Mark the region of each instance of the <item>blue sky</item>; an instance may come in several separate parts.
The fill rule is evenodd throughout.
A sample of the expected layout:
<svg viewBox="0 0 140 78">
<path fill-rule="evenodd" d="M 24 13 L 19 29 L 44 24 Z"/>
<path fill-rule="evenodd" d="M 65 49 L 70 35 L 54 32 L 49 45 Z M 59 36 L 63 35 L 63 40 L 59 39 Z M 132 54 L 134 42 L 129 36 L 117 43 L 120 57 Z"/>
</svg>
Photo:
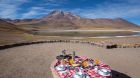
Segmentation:
<svg viewBox="0 0 140 78">
<path fill-rule="evenodd" d="M 140 25 L 140 0 L 0 0 L 0 17 L 5 18 L 10 18 L 14 19 L 18 18 L 22 19 L 29 18 L 40 18 L 46 15 L 53 10 L 56 10 L 69 11 L 78 15 L 82 17 L 91 18 L 122 18 L 127 19 L 127 20 Z"/>
</svg>

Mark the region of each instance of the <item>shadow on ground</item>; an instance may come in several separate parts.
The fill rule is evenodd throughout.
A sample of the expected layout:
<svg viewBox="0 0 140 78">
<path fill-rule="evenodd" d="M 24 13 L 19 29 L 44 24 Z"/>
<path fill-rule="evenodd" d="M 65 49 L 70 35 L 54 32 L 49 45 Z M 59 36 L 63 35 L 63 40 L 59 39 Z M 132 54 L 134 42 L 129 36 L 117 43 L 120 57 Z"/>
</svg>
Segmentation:
<svg viewBox="0 0 140 78">
<path fill-rule="evenodd" d="M 112 70 L 112 78 L 131 78 L 131 77 L 123 73 L 117 72 L 119 71 Z"/>
</svg>

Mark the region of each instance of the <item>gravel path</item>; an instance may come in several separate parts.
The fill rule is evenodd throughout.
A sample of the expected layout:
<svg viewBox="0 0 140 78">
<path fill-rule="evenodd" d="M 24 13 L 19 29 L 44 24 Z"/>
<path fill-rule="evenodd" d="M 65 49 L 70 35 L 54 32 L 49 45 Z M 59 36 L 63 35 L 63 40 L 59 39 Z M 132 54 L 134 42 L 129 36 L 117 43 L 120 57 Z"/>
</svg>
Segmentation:
<svg viewBox="0 0 140 78">
<path fill-rule="evenodd" d="M 0 78 L 52 78 L 51 72 L 49 67 L 50 67 L 51 62 L 53 61 L 58 54 L 60 54 L 63 49 L 65 49 L 70 53 L 75 50 L 77 55 L 86 56 L 93 58 L 97 58 L 103 61 L 111 66 L 112 70 L 116 70 L 114 71 L 119 72 L 124 76 L 118 77 L 121 75 L 116 75 L 116 78 L 139 78 L 140 76 L 140 58 L 140 48 L 135 48 L 137 49 L 132 48 L 122 49 L 112 49 L 108 50 L 103 48 L 100 48 L 86 44 L 76 43 L 46 43 L 42 44 L 39 44 L 24 46 L 17 47 L 3 50 L 0 50 Z"/>
</svg>

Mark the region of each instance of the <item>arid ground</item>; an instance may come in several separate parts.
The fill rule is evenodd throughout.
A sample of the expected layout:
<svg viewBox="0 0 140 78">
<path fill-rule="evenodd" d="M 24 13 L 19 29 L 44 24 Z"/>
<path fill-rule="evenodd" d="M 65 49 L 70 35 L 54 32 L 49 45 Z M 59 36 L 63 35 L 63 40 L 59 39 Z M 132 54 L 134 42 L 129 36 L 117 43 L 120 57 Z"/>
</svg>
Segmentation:
<svg viewBox="0 0 140 78">
<path fill-rule="evenodd" d="M 73 51 L 76 51 L 76 54 L 79 55 L 83 56 L 87 56 L 91 58 L 97 58 L 106 63 L 110 65 L 112 70 L 113 70 L 113 77 L 116 78 L 139 78 L 140 76 L 139 71 L 140 73 L 140 67 L 139 69 L 140 63 L 140 48 L 128 48 L 122 49 L 124 48 L 113 49 L 109 49 L 101 48 L 89 45 L 90 44 L 72 43 L 45 43 L 41 44 L 37 44 L 25 46 L 16 47 L 3 50 L 0 50 L 0 78 L 52 78 L 50 67 L 51 62 L 53 61 L 58 54 L 60 54 L 63 49 L 66 49 L 68 52 L 69 53 Z"/>
</svg>

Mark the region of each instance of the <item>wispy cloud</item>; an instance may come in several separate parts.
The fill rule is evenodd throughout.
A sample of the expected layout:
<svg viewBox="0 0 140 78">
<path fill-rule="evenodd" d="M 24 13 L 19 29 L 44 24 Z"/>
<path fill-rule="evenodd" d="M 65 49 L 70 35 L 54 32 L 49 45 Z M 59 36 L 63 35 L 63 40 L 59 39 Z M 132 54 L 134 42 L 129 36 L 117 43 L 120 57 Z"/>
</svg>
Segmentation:
<svg viewBox="0 0 140 78">
<path fill-rule="evenodd" d="M 0 17 L 5 18 L 33 18 L 44 14 L 48 14 L 46 13 L 50 11 L 51 10 L 47 7 L 53 7 L 51 6 L 56 7 L 57 7 L 66 2 L 68 0 L 58 0 L 60 1 L 56 0 L 44 0 L 38 2 L 40 3 L 36 3 L 39 1 L 36 2 L 35 0 L 35 5 L 34 4 L 30 6 L 27 7 L 29 8 L 25 8 L 20 5 L 22 5 L 26 3 L 30 3 L 30 4 L 34 3 L 34 1 L 32 0 L 0 0 Z M 24 11 L 22 12 L 18 13 L 20 12 L 18 11 Z"/>
<path fill-rule="evenodd" d="M 36 17 L 45 15 L 52 10 L 48 9 L 47 9 L 43 7 L 31 7 L 28 12 L 22 14 L 22 18 L 21 16 L 22 19 L 27 18 L 36 18 Z"/>
<path fill-rule="evenodd" d="M 53 8 L 47 8 L 50 7 L 57 7 L 63 5 L 61 4 L 65 4 L 68 0 L 58 0 L 60 1 L 56 0 L 44 0 L 44 3 L 42 4 L 37 5 L 39 6 L 31 7 L 28 12 L 22 14 L 22 18 L 21 16 L 22 19 L 27 18 L 34 18 L 39 17 L 45 15 L 47 15 L 49 12 L 53 10 Z"/>
<path fill-rule="evenodd" d="M 124 3 L 120 4 L 114 3 L 115 4 L 105 3 L 101 5 L 97 5 L 96 8 L 89 7 L 87 8 L 82 8 L 84 9 L 79 8 L 71 10 L 69 10 L 84 17 L 91 18 L 112 18 L 121 17 L 128 18 L 136 16 L 140 16 L 140 8 L 139 10 L 140 6 L 138 5 L 133 5 L 133 6 L 126 4 L 122 4 Z"/>
<path fill-rule="evenodd" d="M 60 3 L 58 2 L 62 3 L 67 1 L 69 0 L 44 0 L 47 2 L 57 2 Z"/>
<path fill-rule="evenodd" d="M 28 2 L 28 0 L 11 0 L 13 1 L 9 0 L 0 0 L 0 17 L 7 18 L 16 18 L 17 14 L 17 12 L 20 8 L 18 7 L 24 3 Z"/>
<path fill-rule="evenodd" d="M 139 4 L 140 2 L 139 0 L 117 0 L 117 1 L 130 3 L 131 4 Z"/>
<path fill-rule="evenodd" d="M 45 5 L 50 6 L 59 6 L 63 4 L 67 3 L 68 0 L 45 0 L 46 4 L 45 2 Z"/>
<path fill-rule="evenodd" d="M 104 1 L 100 4 L 93 4 L 96 6 L 85 6 L 85 8 L 82 7 L 82 8 L 71 5 L 73 4 L 68 3 L 71 0 L 42 0 L 38 1 L 28 0 L 0 0 L 0 17 L 9 18 L 32 18 L 39 17 L 45 15 L 49 12 L 54 9 L 58 9 L 66 11 L 69 11 L 77 14 L 83 17 L 92 18 L 111 18 L 122 17 L 127 18 L 136 17 L 140 16 L 140 2 L 139 0 L 106 0 Z M 26 5 L 26 7 L 20 7 L 25 3 L 30 3 L 30 5 Z M 81 4 L 79 3 L 79 6 L 84 6 L 84 4 Z M 80 3 L 80 1 L 89 1 L 87 0 L 79 0 Z M 67 5 L 68 4 L 68 6 L 63 6 L 63 4 Z M 22 12 L 19 13 L 19 9 L 21 11 L 22 9 Z M 113 3 L 115 2 L 116 2 L 117 3 Z M 72 1 L 71 3 L 73 3 Z"/>
</svg>

